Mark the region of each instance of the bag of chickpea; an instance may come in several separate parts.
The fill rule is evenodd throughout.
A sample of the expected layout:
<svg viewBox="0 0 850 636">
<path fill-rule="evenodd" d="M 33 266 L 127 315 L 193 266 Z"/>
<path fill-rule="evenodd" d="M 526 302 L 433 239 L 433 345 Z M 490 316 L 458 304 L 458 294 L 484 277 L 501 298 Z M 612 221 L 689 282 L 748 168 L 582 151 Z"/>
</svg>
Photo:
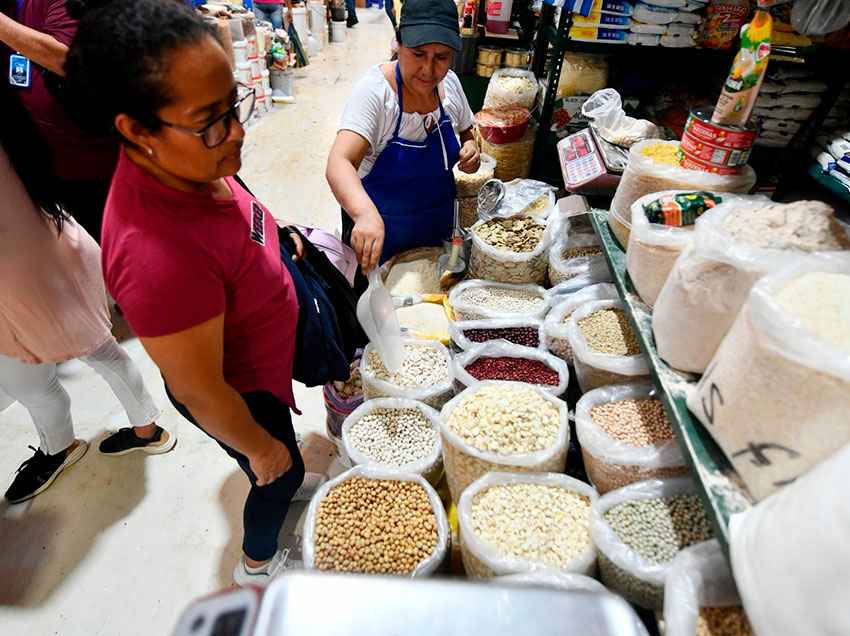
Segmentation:
<svg viewBox="0 0 850 636">
<path fill-rule="evenodd" d="M 478 345 L 454 358 L 454 373 L 458 390 L 462 390 L 479 382 L 489 380 L 501 380 L 525 383 L 539 387 L 555 396 L 560 396 L 565 393 L 569 382 L 569 369 L 564 361 L 540 349 L 520 346 L 504 341 L 492 341 Z"/>
</svg>

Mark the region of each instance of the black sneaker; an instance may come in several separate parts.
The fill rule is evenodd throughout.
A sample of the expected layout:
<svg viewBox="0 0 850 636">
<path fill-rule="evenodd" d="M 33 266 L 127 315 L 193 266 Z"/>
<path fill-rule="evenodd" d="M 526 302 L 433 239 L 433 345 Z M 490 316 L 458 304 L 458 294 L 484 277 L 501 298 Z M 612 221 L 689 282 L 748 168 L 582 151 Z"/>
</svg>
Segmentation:
<svg viewBox="0 0 850 636">
<path fill-rule="evenodd" d="M 98 450 L 100 454 L 114 456 L 124 455 L 136 451 L 152 454 L 161 454 L 166 453 L 173 449 L 176 443 L 176 436 L 157 425 L 155 435 L 149 439 L 137 437 L 132 427 L 122 428 L 118 431 L 108 436 L 99 443 Z"/>
<path fill-rule="evenodd" d="M 85 454 L 89 446 L 84 440 L 76 440 L 79 442 L 72 452 L 63 451 L 54 455 L 48 455 L 40 450 L 30 446 L 35 452 L 31 458 L 23 462 L 19 468 L 13 482 L 5 494 L 5 498 L 12 504 L 16 504 L 32 498 L 44 491 L 52 484 L 62 471 L 80 460 Z"/>
</svg>

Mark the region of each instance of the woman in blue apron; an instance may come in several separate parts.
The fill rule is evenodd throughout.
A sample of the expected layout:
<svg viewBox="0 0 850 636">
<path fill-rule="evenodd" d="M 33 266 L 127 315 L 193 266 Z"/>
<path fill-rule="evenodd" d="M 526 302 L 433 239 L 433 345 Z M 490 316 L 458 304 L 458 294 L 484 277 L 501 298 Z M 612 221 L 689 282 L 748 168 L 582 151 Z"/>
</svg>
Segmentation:
<svg viewBox="0 0 850 636">
<path fill-rule="evenodd" d="M 398 61 L 373 67 L 357 84 L 344 112 L 339 133 L 330 153 L 327 170 L 328 181 L 343 210 L 343 239 L 353 247 L 364 273 L 402 251 L 418 247 L 437 246 L 451 235 L 456 192 L 452 168 L 457 162 L 460 170 L 471 173 L 479 168 L 479 153 L 472 134 L 473 116 L 457 77 L 450 69 L 455 52 L 461 49 L 457 10 L 453 0 L 407 0 L 403 5 L 397 36 L 399 47 Z"/>
</svg>

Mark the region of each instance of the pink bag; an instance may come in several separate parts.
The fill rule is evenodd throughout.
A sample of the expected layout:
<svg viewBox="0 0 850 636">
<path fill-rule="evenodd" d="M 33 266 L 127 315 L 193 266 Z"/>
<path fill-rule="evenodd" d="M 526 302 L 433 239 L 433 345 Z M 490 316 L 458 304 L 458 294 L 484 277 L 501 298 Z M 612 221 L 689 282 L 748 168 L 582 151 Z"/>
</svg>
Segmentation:
<svg viewBox="0 0 850 636">
<path fill-rule="evenodd" d="M 345 277 L 353 288 L 355 275 L 358 265 L 356 255 L 353 249 L 346 245 L 333 234 L 321 229 L 297 225 L 293 225 L 318 249 L 324 253 L 330 261 Z"/>
</svg>

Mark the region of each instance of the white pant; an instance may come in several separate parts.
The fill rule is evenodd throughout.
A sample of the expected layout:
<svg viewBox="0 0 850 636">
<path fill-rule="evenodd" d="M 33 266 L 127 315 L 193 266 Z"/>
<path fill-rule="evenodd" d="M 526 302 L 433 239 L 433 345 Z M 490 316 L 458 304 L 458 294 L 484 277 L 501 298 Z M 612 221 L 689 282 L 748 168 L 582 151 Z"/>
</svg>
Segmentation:
<svg viewBox="0 0 850 636">
<path fill-rule="evenodd" d="M 0 354 L 0 389 L 25 407 L 31 415 L 39 436 L 41 449 L 48 454 L 55 454 L 69 447 L 75 441 L 70 408 L 70 397 L 60 383 L 57 376 L 57 365 L 53 363 L 39 364 L 29 364 Z M 110 339 L 91 354 L 81 359 L 105 379 L 124 408 L 131 426 L 143 426 L 156 420 L 160 413 L 149 393 L 137 368 L 114 338 Z"/>
</svg>

